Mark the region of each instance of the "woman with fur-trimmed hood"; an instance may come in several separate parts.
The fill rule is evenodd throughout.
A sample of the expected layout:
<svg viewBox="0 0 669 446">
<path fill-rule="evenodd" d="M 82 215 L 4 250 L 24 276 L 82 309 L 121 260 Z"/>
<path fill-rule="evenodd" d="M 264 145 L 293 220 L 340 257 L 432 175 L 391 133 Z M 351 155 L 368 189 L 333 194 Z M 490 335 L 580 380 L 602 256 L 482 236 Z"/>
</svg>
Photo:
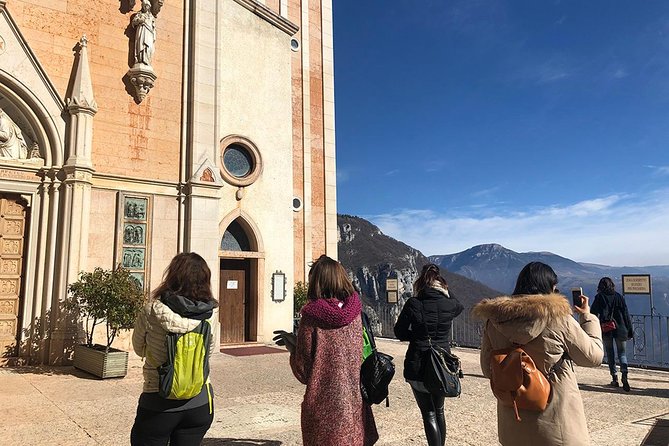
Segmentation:
<svg viewBox="0 0 669 446">
<path fill-rule="evenodd" d="M 520 272 L 513 295 L 483 300 L 473 308 L 473 315 L 486 321 L 481 348 L 480 359 L 483 375 L 491 378 L 491 355 L 493 351 L 521 345 L 544 375 L 550 376 L 551 392 L 546 410 L 539 412 L 519 409 L 521 421 L 517 421 L 513 407 L 504 406 L 498 401 L 497 407 L 499 440 L 502 445 L 582 446 L 591 444 L 588 429 L 573 364 L 585 367 L 596 367 L 601 364 L 603 357 L 601 330 L 597 317 L 591 314 L 587 296 L 582 296 L 582 307 L 572 307 L 565 297 L 557 293 L 557 276 L 550 266 L 539 262 L 530 262 Z M 572 316 L 573 310 L 579 314 L 578 323 Z"/>
</svg>

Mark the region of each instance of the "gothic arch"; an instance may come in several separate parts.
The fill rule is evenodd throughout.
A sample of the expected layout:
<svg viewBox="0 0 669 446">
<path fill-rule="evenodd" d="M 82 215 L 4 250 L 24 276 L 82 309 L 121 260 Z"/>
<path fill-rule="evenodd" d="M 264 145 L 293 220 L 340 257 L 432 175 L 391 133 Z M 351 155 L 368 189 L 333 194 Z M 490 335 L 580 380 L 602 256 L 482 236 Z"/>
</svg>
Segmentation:
<svg viewBox="0 0 669 446">
<path fill-rule="evenodd" d="M 54 118 L 47 110 L 43 103 L 37 99 L 29 89 L 19 81 L 0 68 L 0 95 L 6 98 L 8 102 L 15 106 L 26 120 L 34 133 L 46 166 L 62 166 L 64 157 L 63 152 L 62 137 L 59 133 Z M 61 106 L 61 113 L 63 109 Z"/>
<path fill-rule="evenodd" d="M 219 224 L 219 233 L 221 238 L 232 222 L 237 221 L 244 230 L 249 240 L 251 252 L 264 252 L 264 245 L 261 234 L 259 229 L 251 217 L 247 213 L 240 209 L 235 209 L 223 218 Z"/>
</svg>

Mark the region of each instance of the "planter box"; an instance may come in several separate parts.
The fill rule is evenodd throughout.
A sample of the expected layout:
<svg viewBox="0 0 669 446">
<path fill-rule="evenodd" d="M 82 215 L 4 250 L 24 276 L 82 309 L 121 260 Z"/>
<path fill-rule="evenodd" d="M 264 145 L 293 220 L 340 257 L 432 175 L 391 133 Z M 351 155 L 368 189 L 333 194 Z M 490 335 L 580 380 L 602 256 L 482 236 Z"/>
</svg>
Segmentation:
<svg viewBox="0 0 669 446">
<path fill-rule="evenodd" d="M 128 352 L 110 348 L 108 352 L 105 352 L 105 346 L 95 344 L 91 347 L 84 345 L 76 345 L 74 351 L 74 367 L 92 374 L 100 378 L 123 377 L 127 374 L 128 358 Z"/>
</svg>

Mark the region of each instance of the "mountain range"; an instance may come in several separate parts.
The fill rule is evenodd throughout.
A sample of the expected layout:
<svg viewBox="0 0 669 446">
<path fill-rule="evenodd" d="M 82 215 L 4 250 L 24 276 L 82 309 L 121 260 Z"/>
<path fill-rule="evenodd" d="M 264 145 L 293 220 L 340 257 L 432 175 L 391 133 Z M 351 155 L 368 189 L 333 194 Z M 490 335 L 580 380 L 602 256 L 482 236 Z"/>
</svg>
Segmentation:
<svg viewBox="0 0 669 446">
<path fill-rule="evenodd" d="M 582 287 L 585 294 L 593 298 L 599 281 L 603 277 L 607 276 L 613 279 L 617 290 L 621 292 L 621 275 L 626 274 L 650 274 L 656 314 L 669 314 L 669 266 L 627 267 L 619 267 L 579 262 L 548 252 L 531 252 L 519 253 L 506 248 L 498 244 L 482 244 L 455 254 L 429 256 L 430 261 L 448 270 L 485 284 L 506 294 L 512 293 L 515 284 L 515 280 L 522 267 L 531 261 L 539 261 L 550 265 L 556 272 L 559 282 L 558 286 L 564 294 L 569 294 L 570 287 Z M 649 297 L 644 295 L 627 295 L 626 299 L 631 312 L 638 314 L 649 314 L 650 308 Z"/>
<path fill-rule="evenodd" d="M 468 309 L 483 298 L 512 293 L 516 278 L 523 266 L 532 261 L 540 261 L 549 265 L 555 270 L 559 280 L 558 287 L 568 296 L 571 287 L 582 287 L 585 295 L 594 298 L 599 280 L 605 276 L 611 277 L 620 292 L 622 274 L 651 274 L 655 314 L 669 315 L 669 264 L 643 267 L 619 267 L 579 262 L 548 252 L 533 252 L 517 253 L 498 244 L 487 244 L 479 245 L 458 253 L 426 257 L 417 249 L 382 233 L 378 227 L 363 218 L 339 214 L 338 219 L 339 243 L 339 258 L 367 305 L 375 307 L 381 311 L 398 311 L 398 305 L 388 305 L 386 301 L 386 278 L 397 278 L 399 282 L 399 308 L 411 294 L 413 283 L 423 265 L 429 262 L 439 265 L 453 293 Z M 644 295 L 627 295 L 626 299 L 631 312 L 637 314 L 650 314 L 649 297 Z"/>
</svg>

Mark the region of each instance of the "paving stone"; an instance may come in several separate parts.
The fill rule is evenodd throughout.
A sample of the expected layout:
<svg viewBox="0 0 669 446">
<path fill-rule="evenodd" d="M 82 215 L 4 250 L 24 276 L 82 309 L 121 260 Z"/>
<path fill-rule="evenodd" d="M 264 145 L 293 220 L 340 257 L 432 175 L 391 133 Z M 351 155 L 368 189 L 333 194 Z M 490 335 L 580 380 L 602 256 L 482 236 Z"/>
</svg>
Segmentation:
<svg viewBox="0 0 669 446">
<path fill-rule="evenodd" d="M 128 376 L 122 379 L 97 380 L 70 367 L 30 369 L 2 369 L 0 376 L 0 436 L 3 445 L 101 445 L 114 446 L 127 445 L 139 394 L 142 388 L 141 361 L 132 356 Z M 304 388 L 292 375 L 287 356 L 274 354 L 240 357 L 217 354 L 211 360 L 211 377 L 215 392 L 215 418 L 203 446 L 255 445 L 260 446 L 288 446 L 301 444 L 300 409 Z M 576 368 L 593 446 L 608 445 L 614 437 L 618 446 L 638 446 L 659 418 L 669 419 L 669 372 L 630 369 L 631 393 L 605 387 L 609 380 L 608 370 L 605 366 L 591 369 Z M 455 349 L 461 358 L 465 375 L 461 397 L 446 400 L 447 444 L 475 446 L 497 445 L 496 420 L 496 404 L 487 380 L 481 376 L 477 349 Z M 381 438 L 378 445 L 389 446 L 425 445 L 420 415 L 409 386 L 402 378 L 402 367 L 407 344 L 389 340 L 378 340 L 379 349 L 395 357 L 396 375 L 390 387 L 390 407 L 375 404 L 374 411 Z"/>
</svg>

